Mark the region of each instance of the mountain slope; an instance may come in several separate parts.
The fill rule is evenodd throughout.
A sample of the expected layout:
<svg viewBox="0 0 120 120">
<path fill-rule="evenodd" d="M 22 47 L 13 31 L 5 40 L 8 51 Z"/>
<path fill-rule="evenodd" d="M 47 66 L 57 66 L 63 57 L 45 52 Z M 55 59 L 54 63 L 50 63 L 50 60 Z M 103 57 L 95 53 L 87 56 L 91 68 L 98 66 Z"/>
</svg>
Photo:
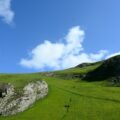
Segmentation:
<svg viewBox="0 0 120 120">
<path fill-rule="evenodd" d="M 101 65 L 92 71 L 89 72 L 84 79 L 91 81 L 95 80 L 95 81 L 99 80 L 103 80 L 108 79 L 113 77 L 117 77 L 117 79 L 120 75 L 120 56 L 117 56 L 113 57 L 104 61 Z"/>
<path fill-rule="evenodd" d="M 103 81 L 103 79 L 92 81 L 92 79 L 88 79 L 93 82 L 89 82 L 81 79 L 81 77 L 75 75 L 86 75 L 86 76 L 92 72 L 96 71 L 96 70 L 101 68 L 102 69 L 104 73 L 103 76 L 108 69 L 109 71 L 108 66 L 110 66 L 114 63 L 113 60 L 109 59 L 110 63 L 108 62 L 107 68 L 106 71 L 104 71 L 104 69 L 100 67 L 107 63 L 105 62 L 107 61 L 103 61 L 100 63 L 94 64 L 87 66 L 81 67 L 77 67 L 61 71 L 51 72 L 42 73 L 26 74 L 17 74 L 15 75 L 11 74 L 7 75 L 9 74 L 0 75 L 0 83 L 10 83 L 15 86 L 15 89 L 19 91 L 26 85 L 31 81 L 42 80 L 46 81 L 49 87 L 48 96 L 43 99 L 38 101 L 29 109 L 13 116 L 5 117 L 0 116 L 0 120 L 41 120 L 93 120 L 119 120 L 120 116 L 120 88 L 118 87 L 110 86 L 106 86 L 106 81 Z M 118 57 L 114 59 L 118 62 L 114 64 L 116 67 L 112 67 L 112 71 L 114 69 L 116 72 L 118 69 L 119 57 Z M 110 78 L 111 77 L 118 74 L 114 73 L 116 74 L 107 74 Z"/>
</svg>

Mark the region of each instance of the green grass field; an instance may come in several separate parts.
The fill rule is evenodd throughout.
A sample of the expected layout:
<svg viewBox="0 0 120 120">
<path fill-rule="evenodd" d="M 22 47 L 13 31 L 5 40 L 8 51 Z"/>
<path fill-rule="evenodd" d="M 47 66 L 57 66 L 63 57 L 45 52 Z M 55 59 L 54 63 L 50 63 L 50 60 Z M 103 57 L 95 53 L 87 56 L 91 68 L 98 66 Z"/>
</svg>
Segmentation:
<svg viewBox="0 0 120 120">
<path fill-rule="evenodd" d="M 14 85 L 15 85 L 16 89 L 21 90 L 28 82 L 40 79 L 44 80 L 48 83 L 49 87 L 49 93 L 47 97 L 43 99 L 36 102 L 31 108 L 24 112 L 13 116 L 5 117 L 0 117 L 0 120 L 119 120 L 120 118 L 120 88 L 118 87 L 107 86 L 106 81 L 96 82 L 89 82 L 83 81 L 77 78 L 71 78 L 65 77 L 72 74 L 82 74 L 91 70 L 95 69 L 95 68 L 100 65 L 93 65 L 95 66 L 90 66 L 85 68 L 79 69 L 81 68 L 74 68 L 62 71 L 53 72 L 54 75 L 55 73 L 55 76 L 46 76 L 47 73 L 22 74 L 11 75 L 3 74 L 0 75 L 0 82 L 9 82 Z"/>
</svg>

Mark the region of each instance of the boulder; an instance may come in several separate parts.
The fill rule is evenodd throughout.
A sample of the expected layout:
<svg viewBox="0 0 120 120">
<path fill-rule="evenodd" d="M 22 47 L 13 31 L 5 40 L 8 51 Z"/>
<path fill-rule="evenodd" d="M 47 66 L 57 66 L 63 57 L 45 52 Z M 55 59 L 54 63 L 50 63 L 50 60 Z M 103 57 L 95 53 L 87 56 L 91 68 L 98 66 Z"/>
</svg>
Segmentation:
<svg viewBox="0 0 120 120">
<path fill-rule="evenodd" d="M 32 106 L 36 101 L 37 100 L 44 98 L 48 93 L 48 86 L 46 82 L 44 81 L 35 81 L 37 82 L 32 82 L 25 86 L 21 92 L 19 93 L 15 91 L 14 86 L 9 84 L 3 85 L 2 86 L 0 89 L 1 93 L 0 104 L 0 114 L 3 116 L 7 116 L 16 114 L 20 112 L 22 112 Z"/>
</svg>

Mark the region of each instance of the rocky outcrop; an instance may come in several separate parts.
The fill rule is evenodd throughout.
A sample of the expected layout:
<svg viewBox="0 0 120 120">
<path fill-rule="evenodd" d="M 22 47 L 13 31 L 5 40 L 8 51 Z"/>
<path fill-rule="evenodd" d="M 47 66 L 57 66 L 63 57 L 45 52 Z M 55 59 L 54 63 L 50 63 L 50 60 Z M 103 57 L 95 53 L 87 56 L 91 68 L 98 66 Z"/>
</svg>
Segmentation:
<svg viewBox="0 0 120 120">
<path fill-rule="evenodd" d="M 1 93 L 0 102 L 0 114 L 3 116 L 13 115 L 17 113 L 22 112 L 32 106 L 35 101 L 43 98 L 47 95 L 48 91 L 48 86 L 46 82 L 44 81 L 35 81 L 37 82 L 32 82 L 25 86 L 21 92 L 16 92 L 13 85 L 9 84 L 7 84 L 1 85 L 0 92 L 1 92 L 0 95 Z"/>
</svg>

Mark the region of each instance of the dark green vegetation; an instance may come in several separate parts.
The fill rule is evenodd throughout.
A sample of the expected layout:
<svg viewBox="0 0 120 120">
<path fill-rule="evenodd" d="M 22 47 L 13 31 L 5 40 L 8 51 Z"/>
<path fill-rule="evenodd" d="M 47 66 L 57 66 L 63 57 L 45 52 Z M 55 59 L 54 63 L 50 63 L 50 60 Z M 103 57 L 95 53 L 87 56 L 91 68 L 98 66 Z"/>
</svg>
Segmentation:
<svg viewBox="0 0 120 120">
<path fill-rule="evenodd" d="M 8 75 L 8 74 L 4 75 L 0 74 L 0 82 L 3 83 L 7 83 L 9 82 L 14 85 L 18 91 L 24 87 L 24 85 L 25 85 L 31 81 L 42 79 L 46 81 L 48 83 L 49 87 L 49 93 L 47 97 L 42 100 L 36 102 L 35 105 L 26 111 L 22 113 L 20 113 L 14 116 L 4 117 L 0 117 L 0 120 L 119 120 L 120 118 L 120 89 L 119 87 L 115 87 L 116 83 L 115 80 L 117 76 L 119 80 L 119 71 L 120 65 L 118 64 L 120 60 L 120 56 L 118 56 L 113 58 L 106 61 L 104 61 L 92 64 L 81 65 L 74 68 L 69 69 L 61 71 L 43 73 L 25 74 Z M 117 84 L 119 83 L 118 81 Z"/>
<path fill-rule="evenodd" d="M 101 81 L 105 79 L 107 79 L 111 82 L 114 82 L 116 84 L 118 83 L 119 85 L 120 80 L 119 82 L 120 78 L 120 56 L 116 56 L 114 57 L 113 57 L 107 60 L 103 61 L 101 65 L 92 71 L 91 71 L 86 75 L 84 79 L 88 80 L 89 81 Z"/>
</svg>

